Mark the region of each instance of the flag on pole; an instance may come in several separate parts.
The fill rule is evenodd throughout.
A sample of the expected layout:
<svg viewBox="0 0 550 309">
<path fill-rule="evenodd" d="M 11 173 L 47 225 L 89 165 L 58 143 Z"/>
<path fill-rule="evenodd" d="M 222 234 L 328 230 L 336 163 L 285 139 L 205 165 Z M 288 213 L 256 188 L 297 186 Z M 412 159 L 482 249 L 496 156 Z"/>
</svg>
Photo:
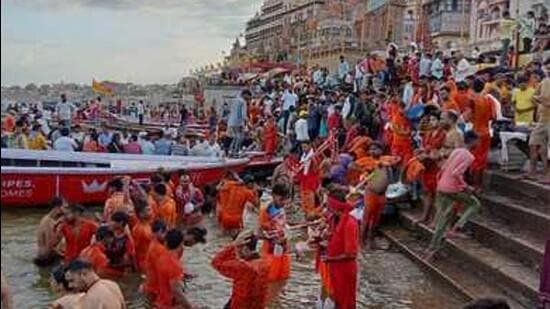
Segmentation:
<svg viewBox="0 0 550 309">
<path fill-rule="evenodd" d="M 112 88 L 106 85 L 104 84 L 106 83 L 97 82 L 94 78 L 92 81 L 92 89 L 93 91 L 102 95 L 110 96 L 114 95 L 114 92 Z"/>
</svg>

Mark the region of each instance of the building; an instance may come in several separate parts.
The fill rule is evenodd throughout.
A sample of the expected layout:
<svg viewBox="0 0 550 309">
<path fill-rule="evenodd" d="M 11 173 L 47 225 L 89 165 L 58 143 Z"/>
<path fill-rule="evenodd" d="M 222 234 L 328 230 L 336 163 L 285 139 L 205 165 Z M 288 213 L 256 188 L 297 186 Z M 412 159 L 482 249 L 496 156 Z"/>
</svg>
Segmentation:
<svg viewBox="0 0 550 309">
<path fill-rule="evenodd" d="M 261 7 L 261 12 L 256 14 L 253 18 L 246 23 L 245 34 L 245 38 L 247 49 L 251 54 L 263 56 L 273 51 L 280 49 L 281 42 L 281 38 L 283 31 L 283 19 L 286 9 L 286 5 L 285 0 L 266 0 Z"/>
<path fill-rule="evenodd" d="M 403 40 L 403 31 L 405 11 L 407 7 L 407 2 L 404 0 L 370 0 L 367 4 L 365 19 L 366 21 L 366 27 L 368 30 L 367 39 L 367 48 L 370 50 L 385 50 L 388 42 L 392 42 L 400 46 L 406 44 Z"/>
<path fill-rule="evenodd" d="M 428 31 L 431 41 L 431 46 L 424 46 L 429 48 L 446 50 L 464 47 L 467 45 L 469 36 L 470 8 L 471 0 L 425 0 L 422 6 L 423 14 L 427 21 Z"/>
<path fill-rule="evenodd" d="M 501 45 L 498 31 L 498 27 L 504 11 L 509 11 L 512 18 L 525 16 L 528 11 L 533 11 L 538 21 L 548 21 L 548 7 L 545 6 L 545 0 L 474 0 L 470 17 L 470 31 L 471 35 L 469 41 L 470 48 L 478 47 L 482 52 L 498 50 Z"/>
</svg>

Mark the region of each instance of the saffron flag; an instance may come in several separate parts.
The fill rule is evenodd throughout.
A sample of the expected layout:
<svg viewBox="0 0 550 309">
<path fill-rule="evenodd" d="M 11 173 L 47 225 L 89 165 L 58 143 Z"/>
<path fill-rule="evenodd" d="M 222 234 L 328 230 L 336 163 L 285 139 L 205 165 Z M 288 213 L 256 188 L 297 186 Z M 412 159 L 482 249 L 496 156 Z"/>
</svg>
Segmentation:
<svg viewBox="0 0 550 309">
<path fill-rule="evenodd" d="M 114 94 L 114 92 L 112 88 L 104 84 L 105 83 L 97 82 L 94 78 L 92 81 L 92 88 L 94 92 L 104 95 L 110 96 Z"/>
</svg>

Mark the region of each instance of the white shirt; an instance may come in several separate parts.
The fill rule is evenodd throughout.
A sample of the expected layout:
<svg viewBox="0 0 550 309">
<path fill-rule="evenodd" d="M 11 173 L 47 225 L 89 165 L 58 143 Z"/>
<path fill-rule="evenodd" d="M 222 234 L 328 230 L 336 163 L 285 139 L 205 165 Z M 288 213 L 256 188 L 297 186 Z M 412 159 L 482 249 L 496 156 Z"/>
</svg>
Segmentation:
<svg viewBox="0 0 550 309">
<path fill-rule="evenodd" d="M 455 80 L 458 82 L 463 81 L 467 77 L 470 72 L 470 63 L 464 58 L 459 61 L 459 62 L 454 73 L 455 77 Z"/>
<path fill-rule="evenodd" d="M 403 95 L 402 99 L 406 106 L 406 108 L 409 108 L 411 106 L 414 94 L 414 90 L 413 87 L 412 82 L 408 82 L 405 86 L 404 88 Z"/>
<path fill-rule="evenodd" d="M 285 111 L 289 110 L 290 106 L 292 106 L 296 107 L 296 104 L 298 100 L 298 96 L 294 93 L 292 93 L 288 90 L 285 90 L 282 96 L 283 107 L 283 111 Z"/>
<path fill-rule="evenodd" d="M 137 107 L 137 111 L 138 115 L 140 115 L 144 114 L 145 109 L 143 104 L 138 104 Z"/>
<path fill-rule="evenodd" d="M 66 136 L 62 136 L 55 140 L 55 141 L 53 145 L 54 150 L 59 151 L 61 151 L 74 152 L 78 147 L 77 143 L 71 138 Z"/>
<path fill-rule="evenodd" d="M 343 119 L 347 119 L 350 115 L 351 111 L 351 103 L 348 96 L 345 101 L 342 108 L 342 115 Z"/>
<path fill-rule="evenodd" d="M 309 141 L 307 119 L 301 118 L 300 119 L 296 121 L 295 128 L 296 137 L 297 141 L 301 142 L 305 141 Z"/>
<path fill-rule="evenodd" d="M 71 120 L 72 118 L 73 111 L 77 108 L 71 103 L 67 101 L 68 102 L 61 102 L 57 104 L 56 109 L 59 119 L 64 120 Z"/>
</svg>

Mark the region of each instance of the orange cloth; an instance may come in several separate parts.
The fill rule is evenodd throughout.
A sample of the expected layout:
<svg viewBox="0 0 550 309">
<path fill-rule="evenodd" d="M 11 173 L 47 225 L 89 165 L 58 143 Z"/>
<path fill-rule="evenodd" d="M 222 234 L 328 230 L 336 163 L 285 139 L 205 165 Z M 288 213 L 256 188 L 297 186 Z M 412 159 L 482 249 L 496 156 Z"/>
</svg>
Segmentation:
<svg viewBox="0 0 550 309">
<path fill-rule="evenodd" d="M 256 103 L 251 103 L 249 106 L 249 115 L 250 123 L 253 125 L 255 125 L 259 118 L 260 110 Z"/>
<path fill-rule="evenodd" d="M 268 278 L 268 282 L 279 281 L 283 281 L 288 279 L 290 274 L 290 268 L 291 258 L 285 245 L 284 251 L 281 255 L 277 256 L 274 255 L 275 242 L 266 239 L 263 242 L 261 253 L 263 257 L 267 260 L 270 266 Z M 275 222 L 272 221 L 267 213 L 267 209 L 268 205 L 265 205 L 260 208 L 259 217 L 259 222 L 263 231 L 272 231 L 277 229 L 282 230 L 282 227 L 278 227 Z"/>
<path fill-rule="evenodd" d="M 156 269 L 156 265 L 155 261 L 161 256 L 166 253 L 168 253 L 168 249 L 164 245 L 154 238 L 150 243 L 147 253 L 145 258 L 144 271 L 146 278 L 143 286 L 144 292 L 154 299 L 158 296 L 159 292 L 158 273 Z"/>
<path fill-rule="evenodd" d="M 10 132 L 8 133 L 14 132 L 16 120 L 14 116 L 10 114 L 8 114 L 4 119 L 2 126 L 2 127 L 5 132 Z"/>
<path fill-rule="evenodd" d="M 416 180 L 421 176 L 425 169 L 424 165 L 415 157 L 414 157 L 406 163 L 405 168 L 405 177 L 404 182 L 409 183 L 410 183 Z"/>
<path fill-rule="evenodd" d="M 172 290 L 172 283 L 182 281 L 184 276 L 184 271 L 177 255 L 169 251 L 165 251 L 154 260 L 157 275 L 159 291 L 158 296 L 155 301 L 156 308 L 171 308 L 175 305 L 174 296 Z"/>
<path fill-rule="evenodd" d="M 441 110 L 444 112 L 452 110 L 460 114 L 461 110 L 458 104 L 453 98 L 449 98 L 449 99 L 442 103 L 441 106 Z"/>
<path fill-rule="evenodd" d="M 412 139 L 410 133 L 412 129 L 410 122 L 403 113 L 401 109 L 395 112 L 391 120 L 392 124 L 392 128 L 393 134 L 391 146 L 391 155 L 400 157 L 402 162 L 407 162 L 413 155 Z"/>
<path fill-rule="evenodd" d="M 212 266 L 220 272 L 225 277 L 232 279 L 233 285 L 229 307 L 231 309 L 239 309 L 243 308 L 252 309 L 261 309 L 266 308 L 268 301 L 268 281 L 266 280 L 269 270 L 268 262 L 262 258 L 250 261 L 243 260 L 238 257 L 234 246 L 228 246 L 218 252 L 212 261 Z"/>
<path fill-rule="evenodd" d="M 100 243 L 94 243 L 85 248 L 80 254 L 80 258 L 85 259 L 91 263 L 95 272 L 99 274 L 100 276 L 119 277 L 123 275 L 123 272 L 112 268 L 109 265 L 109 261 L 107 256 L 105 247 Z"/>
<path fill-rule="evenodd" d="M 139 270 L 143 272 L 146 269 L 145 265 L 147 253 L 151 242 L 153 237 L 153 235 L 150 224 L 147 222 L 139 222 L 132 228 L 132 237 L 134 241 L 136 256 L 137 265 Z"/>
<path fill-rule="evenodd" d="M 82 219 L 76 222 L 79 223 L 70 223 L 64 222 L 61 227 L 61 234 L 63 235 L 66 244 L 64 258 L 65 264 L 77 258 L 84 249 L 89 246 L 92 238 L 95 234 L 97 229 L 97 225 L 95 222 L 88 220 Z"/>
<path fill-rule="evenodd" d="M 477 95 L 474 100 L 474 103 L 472 117 L 473 129 L 479 136 L 479 141 L 477 146 L 472 151 L 473 156 L 474 154 L 475 159 L 471 167 L 471 171 L 479 171 L 485 169 L 487 166 L 487 161 L 491 143 L 490 132 L 490 121 L 495 118 L 495 108 L 492 102 L 488 97 L 481 95 Z"/>
<path fill-rule="evenodd" d="M 157 210 L 157 214 L 158 218 L 164 220 L 164 221 L 167 225 L 170 228 L 174 228 L 176 226 L 177 216 L 177 207 L 175 201 L 170 197 L 166 196 L 163 201 L 159 204 L 157 203 L 158 205 Z"/>
<path fill-rule="evenodd" d="M 462 113 L 468 109 L 471 105 L 471 98 L 473 94 L 473 92 L 469 89 L 467 90 L 458 90 L 451 95 L 451 98 L 457 103 L 461 113 Z"/>
<path fill-rule="evenodd" d="M 109 221 L 112 214 L 119 211 L 122 211 L 128 214 L 132 213 L 130 212 L 131 208 L 129 203 L 125 202 L 125 196 L 123 192 L 115 192 L 106 200 L 103 215 L 103 221 Z"/>
<path fill-rule="evenodd" d="M 378 194 L 372 191 L 368 191 L 365 195 L 365 208 L 363 222 L 368 226 L 376 226 L 378 225 L 383 211 L 385 206 L 386 200 L 385 194 Z"/>
<path fill-rule="evenodd" d="M 242 216 L 246 202 L 253 203 L 257 200 L 257 193 L 250 189 L 244 184 L 237 181 L 226 181 L 222 187 L 218 192 L 217 200 L 218 210 L 218 220 L 224 229 L 237 229 L 242 227 Z"/>
<path fill-rule="evenodd" d="M 315 192 L 310 190 L 304 189 L 300 190 L 301 205 L 302 209 L 306 215 L 309 214 L 313 214 L 317 212 L 317 210 L 315 200 Z"/>
<path fill-rule="evenodd" d="M 436 189 L 437 185 L 437 176 L 439 172 L 439 168 L 437 162 L 427 159 L 424 163 L 425 170 L 423 176 L 422 180 L 424 189 L 433 194 L 435 194 Z M 438 128 L 438 129 L 429 131 L 424 135 L 423 140 L 423 146 L 424 150 L 428 152 L 433 151 L 437 151 L 441 149 L 445 140 L 446 136 L 446 132 L 442 129 Z"/>
<path fill-rule="evenodd" d="M 269 154 L 273 154 L 276 152 L 277 148 L 277 129 L 275 123 L 272 119 L 271 119 L 267 121 L 264 132 L 264 151 Z"/>
<path fill-rule="evenodd" d="M 372 141 L 369 137 L 365 136 L 357 136 L 351 143 L 350 145 L 349 152 L 355 154 L 356 159 L 359 159 L 365 156 L 367 156 L 367 148 L 368 146 Z"/>
</svg>

